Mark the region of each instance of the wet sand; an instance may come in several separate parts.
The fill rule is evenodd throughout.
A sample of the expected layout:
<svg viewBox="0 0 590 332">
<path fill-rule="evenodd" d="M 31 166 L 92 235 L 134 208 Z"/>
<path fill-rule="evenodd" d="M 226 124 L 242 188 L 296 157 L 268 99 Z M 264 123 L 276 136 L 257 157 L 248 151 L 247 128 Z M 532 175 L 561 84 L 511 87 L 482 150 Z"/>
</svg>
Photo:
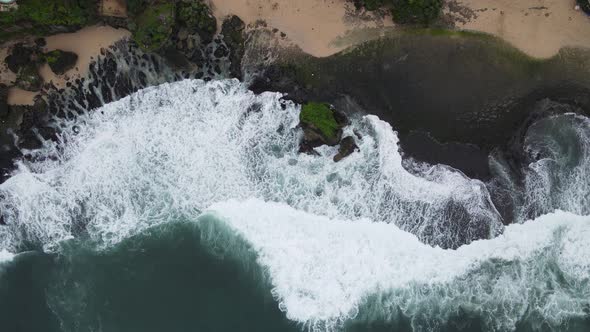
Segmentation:
<svg viewBox="0 0 590 332">
<path fill-rule="evenodd" d="M 16 87 L 9 88 L 7 103 L 10 105 L 27 105 L 31 106 L 34 105 L 34 98 L 37 96 L 38 92 L 27 91 Z"/>
<path fill-rule="evenodd" d="M 340 51 L 354 43 L 355 38 L 345 38 L 366 28 L 392 27 L 393 23 L 390 17 L 381 18 L 374 14 L 367 14 L 362 17 L 355 11 L 353 4 L 344 0 L 211 0 L 213 11 L 219 23 L 228 15 L 234 14 L 240 17 L 250 27 L 255 26 L 257 21 L 263 20 L 271 29 L 275 28 L 286 34 L 287 39 L 298 46 L 305 52 L 315 56 L 322 57 L 328 56 Z"/>
<path fill-rule="evenodd" d="M 73 33 L 66 33 L 50 36 L 46 38 L 47 45 L 44 49 L 45 52 L 51 51 L 57 49 L 74 52 L 78 55 L 78 60 L 75 67 L 62 75 L 57 75 L 53 73 L 47 64 L 41 68 L 40 73 L 45 82 L 52 82 L 57 88 L 63 88 L 68 79 L 74 79 L 78 77 L 84 77 L 87 73 L 89 68 L 89 64 L 99 55 L 102 48 L 106 48 L 112 45 L 117 41 L 130 36 L 130 31 L 123 29 L 118 29 L 108 26 L 90 26 Z"/>
<path fill-rule="evenodd" d="M 582 11 L 575 11 L 575 0 L 456 0 L 457 5 L 468 7 L 474 17 L 468 18 L 463 22 L 456 22 L 457 28 L 485 32 L 495 35 L 509 42 L 529 55 L 540 58 L 547 58 L 557 54 L 560 49 L 567 46 L 590 48 L 590 17 Z"/>
</svg>

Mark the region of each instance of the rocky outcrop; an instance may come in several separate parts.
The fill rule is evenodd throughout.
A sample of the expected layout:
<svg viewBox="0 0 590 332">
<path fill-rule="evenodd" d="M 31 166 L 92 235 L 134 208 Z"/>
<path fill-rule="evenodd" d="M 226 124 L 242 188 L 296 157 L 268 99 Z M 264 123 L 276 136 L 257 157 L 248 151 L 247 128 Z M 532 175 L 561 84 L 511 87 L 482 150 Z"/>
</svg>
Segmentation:
<svg viewBox="0 0 590 332">
<path fill-rule="evenodd" d="M 69 70 L 74 68 L 76 64 L 78 59 L 78 55 L 72 52 L 59 50 L 54 50 L 43 55 L 44 59 L 48 64 L 53 72 L 58 75 L 62 75 Z"/>
<path fill-rule="evenodd" d="M 11 54 L 6 57 L 5 60 L 7 66 L 13 73 L 18 73 L 20 69 L 29 65 L 32 57 L 35 52 L 35 48 L 26 46 L 22 43 L 16 43 L 12 49 Z"/>
<path fill-rule="evenodd" d="M 16 86 L 24 90 L 31 91 L 38 91 L 42 86 L 43 82 L 38 72 L 37 66 L 33 65 L 29 65 L 21 68 L 17 74 L 16 82 Z"/>
<path fill-rule="evenodd" d="M 334 162 L 338 162 L 347 157 L 357 150 L 358 148 L 354 139 L 352 136 L 348 136 L 343 138 L 340 142 L 340 144 L 338 152 L 333 158 Z"/>
<path fill-rule="evenodd" d="M 8 88 L 5 84 L 0 84 L 0 121 L 8 116 L 8 114 L 10 110 L 10 108 L 7 102 L 8 96 Z"/>
<path fill-rule="evenodd" d="M 317 154 L 314 148 L 324 145 L 333 146 L 340 145 L 338 154 L 334 157 L 334 161 L 338 162 L 352 153 L 357 147 L 353 137 L 348 136 L 343 139 L 343 134 L 342 129 L 349 124 L 348 118 L 342 113 L 333 108 L 330 104 L 311 102 L 304 105 L 300 114 L 300 127 L 303 131 L 303 137 L 300 143 L 299 153 Z"/>
<path fill-rule="evenodd" d="M 25 90 L 32 91 L 36 91 L 40 89 L 43 82 L 38 72 L 38 68 L 41 61 L 40 56 L 40 47 L 36 44 L 31 46 L 20 43 L 16 43 L 12 49 L 10 54 L 5 59 L 8 68 L 13 72 L 17 74 L 16 86 Z"/>
<path fill-rule="evenodd" d="M 242 78 L 241 63 L 241 59 L 243 58 L 245 50 L 245 37 L 244 33 L 245 25 L 243 21 L 237 16 L 233 15 L 225 20 L 222 25 L 222 29 L 223 39 L 225 43 L 229 48 L 230 56 L 230 72 L 232 76 L 240 79 Z"/>
</svg>

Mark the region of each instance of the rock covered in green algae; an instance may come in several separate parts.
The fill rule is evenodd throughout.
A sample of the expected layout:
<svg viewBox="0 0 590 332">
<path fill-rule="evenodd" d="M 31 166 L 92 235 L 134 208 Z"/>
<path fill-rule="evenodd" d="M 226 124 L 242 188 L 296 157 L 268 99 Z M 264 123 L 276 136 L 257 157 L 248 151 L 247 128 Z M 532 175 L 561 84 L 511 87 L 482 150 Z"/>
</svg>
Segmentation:
<svg viewBox="0 0 590 332">
<path fill-rule="evenodd" d="M 304 134 L 302 142 L 300 144 L 300 152 L 313 153 L 313 148 L 323 145 L 335 146 L 341 141 L 342 135 L 342 128 L 347 125 L 348 119 L 342 114 L 338 112 L 327 103 L 309 102 L 303 106 L 300 115 L 300 124 Z"/>
<path fill-rule="evenodd" d="M 50 67 L 52 71 L 56 74 L 61 75 L 73 68 L 76 64 L 78 58 L 77 54 L 72 52 L 59 50 L 55 50 L 44 54 L 43 57 Z"/>
</svg>

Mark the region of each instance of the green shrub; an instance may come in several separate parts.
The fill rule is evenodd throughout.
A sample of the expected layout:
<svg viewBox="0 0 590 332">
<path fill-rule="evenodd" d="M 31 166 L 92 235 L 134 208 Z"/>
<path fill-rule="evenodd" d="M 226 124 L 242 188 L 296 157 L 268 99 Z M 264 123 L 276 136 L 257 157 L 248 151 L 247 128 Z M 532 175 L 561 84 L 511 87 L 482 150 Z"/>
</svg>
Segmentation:
<svg viewBox="0 0 590 332">
<path fill-rule="evenodd" d="M 329 105 L 324 103 L 311 102 L 304 105 L 300 114 L 300 121 L 305 124 L 313 126 L 319 130 L 324 136 L 332 138 L 336 136 L 339 126 Z"/>
</svg>

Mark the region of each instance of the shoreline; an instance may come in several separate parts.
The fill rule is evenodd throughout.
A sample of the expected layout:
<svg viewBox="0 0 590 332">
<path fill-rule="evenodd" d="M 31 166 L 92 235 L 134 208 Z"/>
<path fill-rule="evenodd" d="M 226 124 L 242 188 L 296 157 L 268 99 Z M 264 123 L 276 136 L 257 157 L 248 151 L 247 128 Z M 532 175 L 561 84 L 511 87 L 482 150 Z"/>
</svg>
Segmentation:
<svg viewBox="0 0 590 332">
<path fill-rule="evenodd" d="M 575 10 L 575 0 L 450 0 L 444 13 L 454 24 L 456 29 L 461 30 L 483 32 L 501 38 L 526 54 L 535 58 L 546 59 L 557 55 L 561 49 L 571 47 L 590 49 L 590 17 L 581 10 Z"/>
<path fill-rule="evenodd" d="M 364 35 L 365 40 L 371 39 L 371 35 L 378 35 L 383 31 L 393 28 L 395 24 L 389 14 L 383 14 L 379 12 L 356 12 L 353 3 L 345 0 L 276 0 L 271 2 L 266 0 L 210 0 L 214 14 L 219 24 L 225 16 L 236 15 L 242 19 L 250 29 L 255 29 L 260 23 L 269 29 L 276 29 L 292 44 L 298 47 L 304 52 L 317 57 L 326 57 L 341 51 L 363 40 L 363 37 L 357 37 L 364 31 L 373 30 Z"/>
</svg>

